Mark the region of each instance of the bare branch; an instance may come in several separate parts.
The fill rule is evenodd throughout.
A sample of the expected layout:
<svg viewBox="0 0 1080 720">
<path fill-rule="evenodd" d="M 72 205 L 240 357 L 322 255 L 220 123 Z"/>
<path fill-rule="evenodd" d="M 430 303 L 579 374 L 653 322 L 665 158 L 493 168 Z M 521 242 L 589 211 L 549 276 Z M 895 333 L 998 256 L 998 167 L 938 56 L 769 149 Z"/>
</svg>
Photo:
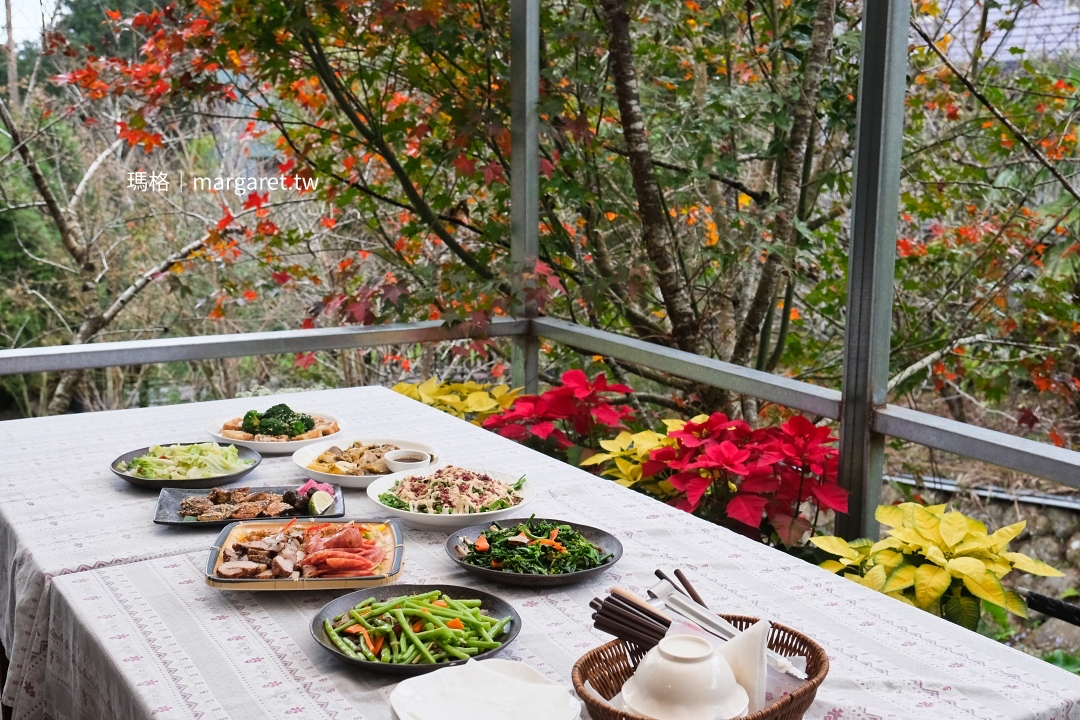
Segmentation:
<svg viewBox="0 0 1080 720">
<path fill-rule="evenodd" d="M 6 127 L 11 137 L 13 145 L 18 146 L 18 151 L 28 172 L 58 230 L 63 244 L 75 261 L 85 269 L 90 271 L 94 269 L 81 228 L 76 220 L 68 217 L 49 184 L 28 144 L 22 142 L 20 132 L 5 102 L 0 98 L 0 119 Z"/>
<path fill-rule="evenodd" d="M 931 366 L 960 347 L 978 343 L 992 342 L 994 338 L 985 334 L 979 334 L 962 338 L 949 343 L 936 351 L 929 354 L 906 368 L 890 379 L 887 385 L 887 391 L 891 392 L 903 382 L 925 369 Z"/>
<path fill-rule="evenodd" d="M 101 316 L 101 325 L 94 331 L 95 333 L 114 319 L 134 297 L 159 275 L 168 271 L 174 264 L 190 258 L 193 254 L 204 246 L 210 236 L 204 236 L 198 240 L 193 242 L 170 255 L 153 267 L 146 271 L 119 296 Z M 85 343 L 90 337 L 80 340 Z"/>
<path fill-rule="evenodd" d="M 105 161 L 124 141 L 119 138 L 99 154 L 87 169 L 78 185 L 67 206 L 67 212 L 73 216 L 76 208 L 86 191 L 93 176 Z"/>
</svg>

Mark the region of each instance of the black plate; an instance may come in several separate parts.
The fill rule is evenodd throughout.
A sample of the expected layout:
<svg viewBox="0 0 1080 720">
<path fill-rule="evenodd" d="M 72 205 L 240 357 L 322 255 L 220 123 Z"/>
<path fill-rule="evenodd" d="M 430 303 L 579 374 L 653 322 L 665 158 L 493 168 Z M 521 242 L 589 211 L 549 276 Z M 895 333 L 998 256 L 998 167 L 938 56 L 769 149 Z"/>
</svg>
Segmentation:
<svg viewBox="0 0 1080 720">
<path fill-rule="evenodd" d="M 212 521 L 185 520 L 185 516 L 179 513 L 180 504 L 184 498 L 194 495 L 206 495 L 186 488 L 162 488 L 159 496 L 154 520 L 155 524 L 200 527 L 222 527 L 237 521 L 237 519 L 228 519 Z M 273 518 L 262 517 L 253 519 L 281 519 L 288 520 L 295 517 L 299 520 L 306 520 L 342 517 L 345 513 L 341 487 L 334 485 L 334 505 L 323 514 L 315 516 L 308 513 L 289 513 Z M 268 492 L 281 495 L 288 491 L 297 489 L 298 485 L 282 486 L 250 487 L 251 492 Z"/>
<path fill-rule="evenodd" d="M 521 617 L 508 602 L 487 592 L 459 586 L 436 584 L 395 584 L 349 593 L 332 601 L 319 610 L 313 619 L 310 628 L 312 636 L 325 649 L 343 661 L 373 672 L 402 676 L 416 676 L 446 667 L 464 664 L 466 660 L 445 661 L 434 664 L 397 665 L 350 658 L 339 651 L 326 636 L 323 626 L 325 620 L 331 621 L 365 599 L 372 597 L 377 601 L 383 601 L 394 597 L 417 594 L 438 590 L 452 599 L 478 599 L 482 602 L 481 611 L 494 618 L 513 617 L 509 627 L 497 640 L 502 642 L 502 646 L 472 656 L 477 660 L 489 658 L 501 652 L 515 639 L 521 629 Z"/>
<path fill-rule="evenodd" d="M 190 489 L 212 488 L 225 485 L 237 481 L 255 469 L 261 462 L 262 456 L 254 450 L 241 446 L 237 446 L 239 458 L 256 461 L 244 470 L 224 475 L 220 475 L 209 478 L 190 480 L 153 479 L 139 477 L 123 472 L 117 468 L 121 462 L 128 462 L 149 452 L 150 447 L 141 448 L 124 454 L 116 458 L 109 467 L 120 478 L 136 486 L 157 489 L 172 487 Z M 182 442 L 178 443 L 159 443 L 159 445 L 169 447 L 179 445 L 189 445 L 202 444 L 202 442 Z"/>
<path fill-rule="evenodd" d="M 559 520 L 535 518 L 538 522 L 547 522 L 566 525 L 577 531 L 605 554 L 611 553 L 613 557 L 599 567 L 558 575 L 546 575 L 506 572 L 480 567 L 463 562 L 456 550 L 462 536 L 472 542 L 482 533 L 488 530 L 494 523 L 490 522 L 465 528 L 454 532 L 446 541 L 445 548 L 448 555 L 459 567 L 471 573 L 492 581 L 505 584 L 535 587 L 549 587 L 576 583 L 600 574 L 613 566 L 623 555 L 623 546 L 617 538 L 608 532 L 585 525 Z M 495 521 L 503 527 L 510 527 L 527 522 L 529 518 L 505 518 Z"/>
</svg>

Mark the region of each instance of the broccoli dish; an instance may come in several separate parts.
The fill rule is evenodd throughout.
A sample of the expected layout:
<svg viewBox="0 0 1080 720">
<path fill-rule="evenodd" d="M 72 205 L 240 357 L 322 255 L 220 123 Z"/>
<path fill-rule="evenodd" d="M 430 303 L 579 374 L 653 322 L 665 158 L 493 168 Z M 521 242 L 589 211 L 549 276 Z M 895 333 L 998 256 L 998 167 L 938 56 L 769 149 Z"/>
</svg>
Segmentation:
<svg viewBox="0 0 1080 720">
<path fill-rule="evenodd" d="M 296 412 L 284 403 L 273 406 L 262 412 L 250 410 L 242 417 L 232 419 L 224 424 L 220 433 L 222 437 L 237 440 L 264 442 L 283 442 L 315 439 L 338 432 L 340 428 L 336 422 L 304 413 Z"/>
</svg>

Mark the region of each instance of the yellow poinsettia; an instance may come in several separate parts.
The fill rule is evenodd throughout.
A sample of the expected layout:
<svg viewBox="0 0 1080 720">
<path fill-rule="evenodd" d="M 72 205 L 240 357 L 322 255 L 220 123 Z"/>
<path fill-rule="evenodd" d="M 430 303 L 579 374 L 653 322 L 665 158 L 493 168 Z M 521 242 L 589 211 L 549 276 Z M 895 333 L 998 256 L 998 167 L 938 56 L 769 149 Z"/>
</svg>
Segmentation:
<svg viewBox="0 0 1080 720">
<path fill-rule="evenodd" d="M 674 445 L 675 441 L 660 433 L 650 430 L 634 433 L 623 431 L 613 439 L 600 441 L 599 444 L 603 451 L 590 456 L 580 462 L 581 466 L 591 466 L 606 463 L 612 463 L 601 471 L 601 475 L 611 477 L 619 484 L 628 487 L 634 487 L 651 495 L 666 498 L 674 495 L 676 491 L 668 482 L 651 479 L 643 479 L 642 468 L 652 450 L 663 445 Z M 681 421 L 663 421 L 667 424 Z"/>
<path fill-rule="evenodd" d="M 511 389 L 508 385 L 500 385 L 480 383 L 469 381 L 462 383 L 443 383 L 436 377 L 432 377 L 422 383 L 399 383 L 392 388 L 394 391 L 459 418 L 465 419 L 480 426 L 485 418 L 508 409 L 521 392 L 522 388 Z"/>
<path fill-rule="evenodd" d="M 979 599 L 994 604 L 1022 617 L 1027 617 L 1026 604 L 1021 596 L 1005 587 L 1001 580 L 1014 569 L 1042 576 L 1062 576 L 1061 572 L 1043 562 L 1019 553 L 1008 551 L 1008 544 L 1024 530 L 1025 522 L 1021 521 L 989 533 L 984 524 L 944 505 L 926 506 L 914 503 L 878 507 L 875 516 L 879 523 L 888 528 L 887 537 L 875 543 L 865 538 L 848 542 L 829 536 L 811 538 L 810 542 L 836 559 L 826 560 L 820 566 L 832 572 L 843 573 L 846 578 L 971 629 L 976 629 L 980 614 Z"/>
</svg>

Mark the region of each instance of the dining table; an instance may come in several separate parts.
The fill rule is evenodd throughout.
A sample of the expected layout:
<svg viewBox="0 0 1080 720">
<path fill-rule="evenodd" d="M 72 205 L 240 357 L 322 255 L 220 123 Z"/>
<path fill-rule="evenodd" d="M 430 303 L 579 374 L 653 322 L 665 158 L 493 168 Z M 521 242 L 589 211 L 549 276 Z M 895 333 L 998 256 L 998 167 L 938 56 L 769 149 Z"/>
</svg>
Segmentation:
<svg viewBox="0 0 1080 720">
<path fill-rule="evenodd" d="M 525 662 L 572 693 L 571 670 L 577 658 L 612 638 L 592 628 L 590 600 L 617 585 L 645 595 L 658 568 L 683 570 L 714 611 L 766 618 L 804 632 L 827 651 L 831 667 L 806 717 L 824 720 L 950 718 L 1080 720 L 1080 678 L 1032 656 L 880 594 L 794 557 L 384 388 L 361 387 L 9 421 L 0 424 L 5 458 L 0 509 L 0 548 L 10 560 L 0 566 L 0 640 L 10 661 L 2 698 L 18 719 L 94 720 L 108 718 L 320 718 L 381 720 L 392 717 L 388 699 L 397 678 L 364 671 L 332 655 L 311 637 L 310 622 L 322 605 L 348 591 L 244 591 L 213 588 L 204 583 L 207 557 L 218 529 L 154 525 L 157 492 L 132 486 L 110 472 L 110 461 L 126 451 L 157 443 L 209 440 L 209 425 L 281 401 L 300 411 L 335 415 L 342 423 L 342 438 L 377 437 L 419 441 L 436 447 L 440 460 L 460 466 L 527 476 L 537 495 L 522 514 L 588 524 L 612 533 L 624 544 L 623 558 L 604 573 L 574 585 L 539 588 L 494 584 L 464 571 L 446 555 L 447 534 L 404 528 L 404 564 L 397 582 L 467 586 L 495 594 L 510 602 L 521 615 L 521 632 L 499 657 Z M 240 483 L 251 487 L 302 483 L 307 475 L 287 455 L 269 456 Z M 346 517 L 383 520 L 380 509 L 362 490 L 344 490 Z"/>
</svg>

